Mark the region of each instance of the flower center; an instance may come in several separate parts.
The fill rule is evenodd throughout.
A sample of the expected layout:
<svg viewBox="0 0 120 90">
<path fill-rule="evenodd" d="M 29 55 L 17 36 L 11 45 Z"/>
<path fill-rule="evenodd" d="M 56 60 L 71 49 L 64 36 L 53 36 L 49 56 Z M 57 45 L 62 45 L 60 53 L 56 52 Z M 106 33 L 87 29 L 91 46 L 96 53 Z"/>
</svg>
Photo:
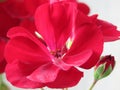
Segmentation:
<svg viewBox="0 0 120 90">
<path fill-rule="evenodd" d="M 59 59 L 60 58 L 61 58 L 63 54 L 62 54 L 61 50 L 57 50 L 50 53 L 54 56 L 54 57 Z"/>
</svg>

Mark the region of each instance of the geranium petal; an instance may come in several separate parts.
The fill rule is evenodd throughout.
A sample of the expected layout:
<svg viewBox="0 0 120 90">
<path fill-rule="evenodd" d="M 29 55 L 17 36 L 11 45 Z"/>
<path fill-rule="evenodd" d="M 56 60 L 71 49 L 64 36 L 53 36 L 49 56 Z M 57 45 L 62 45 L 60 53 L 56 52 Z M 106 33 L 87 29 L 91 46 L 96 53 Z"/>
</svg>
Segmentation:
<svg viewBox="0 0 120 90">
<path fill-rule="evenodd" d="M 77 32 L 79 29 L 80 28 L 84 25 L 87 25 L 88 23 L 88 25 L 93 22 L 94 17 L 96 19 L 96 15 L 93 16 L 93 17 L 89 17 L 80 10 L 78 8 L 78 10 L 75 22 L 75 33 L 79 33 Z"/>
<path fill-rule="evenodd" d="M 78 26 L 77 29 L 78 29 L 76 33 L 76 36 L 70 49 L 68 52 L 68 55 L 71 55 L 69 56 L 77 54 L 81 52 L 84 52 L 86 50 L 92 50 L 93 52 L 92 56 L 87 62 L 82 65 L 83 68 L 90 68 L 96 64 L 98 60 L 100 55 L 101 55 L 103 48 L 103 37 L 102 33 L 97 26 L 93 23 L 87 22 L 89 23 L 84 23 L 83 25 L 79 25 L 79 22 L 77 26 Z"/>
<path fill-rule="evenodd" d="M 42 43 L 46 45 L 45 41 L 43 40 L 41 36 L 36 34 L 37 32 L 38 34 L 34 21 L 29 19 L 25 19 L 21 21 L 20 26 L 24 27 L 25 28 L 27 29 L 25 30 L 29 30 L 27 31 L 32 32 L 30 33 L 34 35 L 32 36 L 37 36 L 38 39 L 39 37 L 39 39 Z"/>
<path fill-rule="evenodd" d="M 32 81 L 26 78 L 28 74 L 27 73 L 26 75 L 25 69 L 27 72 L 28 73 L 28 69 L 27 71 L 26 68 L 23 68 L 19 67 L 19 63 L 17 62 L 13 62 L 15 63 L 7 64 L 6 69 L 6 75 L 9 82 L 10 82 L 15 86 L 23 88 L 39 88 L 44 86 L 44 84 L 39 82 L 40 83 Z M 29 70 L 33 69 L 33 67 L 32 69 L 30 64 L 29 69 Z"/>
<path fill-rule="evenodd" d="M 83 73 L 82 72 L 77 70 L 78 69 L 72 68 L 67 71 L 64 71 L 62 70 L 59 72 L 57 77 L 55 81 L 53 82 L 47 83 L 47 86 L 51 88 L 63 88 L 75 86 L 80 80 L 83 76 Z"/>
<path fill-rule="evenodd" d="M 88 13 L 89 15 L 90 9 L 85 3 L 79 3 L 81 2 L 77 3 L 78 5 L 78 10 L 79 10 L 85 14 L 87 15 Z"/>
<path fill-rule="evenodd" d="M 7 44 L 5 50 L 5 56 L 8 62 L 12 62 L 12 61 L 17 59 L 22 60 L 25 62 L 29 62 L 30 64 L 30 62 L 35 63 L 39 62 L 40 63 L 44 63 L 48 61 L 50 61 L 50 56 L 48 55 L 50 55 L 47 49 L 44 44 L 43 44 L 34 36 L 28 32 L 29 31 L 24 29 L 24 28 L 17 27 L 19 28 L 14 28 L 12 29 L 8 32 L 8 36 L 11 37 L 11 38 Z"/>
<path fill-rule="evenodd" d="M 9 30 L 7 34 L 7 35 L 9 38 L 13 38 L 19 36 L 27 37 L 28 38 L 32 39 L 36 36 L 32 36 L 35 34 L 30 33 L 33 31 L 30 31 L 34 29 L 27 30 L 27 28 L 26 30 L 27 26 L 25 24 L 23 25 L 14 27 L 10 29 Z M 36 42 L 36 37 L 35 40 Z M 21 27 L 22 26 L 24 27 Z M 31 37 L 30 38 L 30 36 L 31 36 Z"/>
<path fill-rule="evenodd" d="M 17 26 L 12 28 L 11 28 L 7 34 L 8 37 L 11 38 L 17 37 L 20 36 L 25 37 L 31 40 L 35 43 L 40 47 L 41 47 L 42 50 L 48 54 L 49 54 L 49 53 L 46 47 L 47 47 L 44 41 L 35 34 L 35 29 L 34 31 L 35 27 L 32 22 L 28 22 L 30 23 L 26 22 L 22 25 L 20 25 L 24 27 Z M 26 24 L 33 25 L 28 28 L 28 26 L 24 24 Z M 30 30 L 27 30 L 28 29 Z"/>
<path fill-rule="evenodd" d="M 93 53 L 91 50 L 83 50 L 85 51 L 81 52 L 80 53 L 75 55 L 69 56 L 68 55 L 64 56 L 63 61 L 67 64 L 71 66 L 80 66 L 87 62 L 91 57 Z"/>
<path fill-rule="evenodd" d="M 31 74 L 28 76 L 29 79 L 33 81 L 40 82 L 44 83 L 53 82 L 56 78 L 60 69 L 61 68 L 59 68 L 51 63 L 49 63 L 41 66 L 37 69 Z"/>
<path fill-rule="evenodd" d="M 105 43 L 106 42 L 113 41 L 120 39 L 120 31 L 118 31 L 116 26 L 108 22 L 102 20 L 98 20 L 97 23 L 100 27 L 102 31 L 104 38 Z"/>
<path fill-rule="evenodd" d="M 27 19 L 25 19 L 21 21 L 20 26 L 21 26 L 27 29 L 28 30 L 34 35 L 36 30 L 36 27 L 33 20 Z"/>
<path fill-rule="evenodd" d="M 76 5 L 75 4 L 66 2 L 57 2 L 59 3 L 50 4 L 52 5 L 46 4 L 45 4 L 41 6 L 36 10 L 35 19 L 36 24 L 38 31 L 43 37 L 50 49 L 55 50 L 56 48 L 61 49 L 70 35 L 72 30 L 73 25 L 72 24 L 74 16 L 74 9 L 76 8 L 72 8 Z"/>
<path fill-rule="evenodd" d="M 55 46 L 54 34 L 53 36 L 54 32 L 53 34 L 53 28 L 51 27 L 51 23 L 50 23 L 48 15 L 50 14 L 47 12 L 49 7 L 49 5 L 45 4 L 41 6 L 36 10 L 35 18 L 36 22 L 36 26 L 38 27 L 39 32 L 43 37 L 46 42 L 52 49 L 55 48 L 54 44 Z M 51 43 L 52 42 L 54 43 Z"/>
</svg>

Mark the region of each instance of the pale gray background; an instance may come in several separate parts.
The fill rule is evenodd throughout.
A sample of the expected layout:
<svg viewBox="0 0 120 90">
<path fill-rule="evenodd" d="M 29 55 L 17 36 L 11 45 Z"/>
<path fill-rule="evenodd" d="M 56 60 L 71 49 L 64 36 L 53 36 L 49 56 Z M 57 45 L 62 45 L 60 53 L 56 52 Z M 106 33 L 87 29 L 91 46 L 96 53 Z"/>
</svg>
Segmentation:
<svg viewBox="0 0 120 90">
<path fill-rule="evenodd" d="M 90 6 L 91 10 L 91 15 L 94 14 L 99 14 L 99 18 L 106 20 L 113 23 L 114 24 L 118 26 L 119 29 L 120 25 L 119 27 L 120 23 L 120 0 L 81 0 L 79 1 L 87 3 Z M 111 43 L 106 43 L 104 49 L 105 49 L 103 53 L 103 55 L 110 54 L 115 56 L 116 60 L 116 66 L 113 72 L 109 77 L 105 78 L 97 83 L 97 84 L 94 88 L 93 90 L 120 90 L 120 41 L 116 41 Z M 89 70 L 83 70 L 85 73 L 84 77 L 77 86 L 74 87 L 69 89 L 70 90 L 88 90 L 88 89 L 90 86 L 93 80 L 93 69 Z M 23 89 L 19 89 L 12 86 L 8 83 L 11 87 L 11 90 L 25 90 Z M 48 89 L 46 88 L 46 90 L 50 90 Z"/>
</svg>

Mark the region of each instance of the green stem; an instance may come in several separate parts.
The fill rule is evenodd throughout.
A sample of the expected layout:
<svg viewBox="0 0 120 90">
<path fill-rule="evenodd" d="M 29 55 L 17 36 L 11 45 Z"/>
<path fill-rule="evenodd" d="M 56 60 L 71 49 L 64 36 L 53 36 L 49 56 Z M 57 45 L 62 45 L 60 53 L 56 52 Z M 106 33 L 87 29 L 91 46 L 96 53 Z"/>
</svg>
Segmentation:
<svg viewBox="0 0 120 90">
<path fill-rule="evenodd" d="M 95 85 L 96 84 L 98 80 L 94 80 L 94 81 L 90 88 L 88 89 L 91 90 L 92 90 Z"/>
<path fill-rule="evenodd" d="M 39 89 L 42 90 L 44 90 L 44 88 Z"/>
<path fill-rule="evenodd" d="M 68 88 L 64 88 L 61 90 L 68 90 Z"/>
<path fill-rule="evenodd" d="M 0 85 L 3 83 L 2 74 L 0 74 Z"/>
<path fill-rule="evenodd" d="M 3 81 L 2 74 L 0 74 L 0 90 L 2 87 Z"/>
</svg>

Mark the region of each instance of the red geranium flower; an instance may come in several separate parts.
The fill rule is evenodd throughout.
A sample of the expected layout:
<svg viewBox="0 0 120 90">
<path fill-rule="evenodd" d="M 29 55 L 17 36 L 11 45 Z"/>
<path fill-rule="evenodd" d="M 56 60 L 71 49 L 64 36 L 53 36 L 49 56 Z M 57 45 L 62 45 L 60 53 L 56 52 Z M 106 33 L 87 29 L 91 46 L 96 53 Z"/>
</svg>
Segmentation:
<svg viewBox="0 0 120 90">
<path fill-rule="evenodd" d="M 48 3 L 40 6 L 37 10 L 35 14 L 35 21 L 37 30 L 35 30 L 35 33 L 32 33 L 27 30 L 27 25 L 25 28 L 21 27 L 15 27 L 11 29 L 8 33 L 8 37 L 10 37 L 10 39 L 5 49 L 5 56 L 7 60 L 8 63 L 6 67 L 6 71 L 7 79 L 14 85 L 18 87 L 29 88 L 34 88 L 47 86 L 53 88 L 60 88 L 71 87 L 77 84 L 83 75 L 83 73 L 77 69 L 76 70 L 76 66 L 88 69 L 92 67 L 97 63 L 98 59 L 102 52 L 103 46 L 103 36 L 100 30 L 96 24 L 96 22 L 92 22 L 91 17 L 86 16 L 86 15 L 76 8 L 74 8 L 78 6 L 74 3 L 70 2 L 60 2 L 49 5 Z M 67 48 L 66 43 L 71 36 L 73 40 L 70 48 Z M 78 33 L 73 33 L 76 31 Z"/>
</svg>

